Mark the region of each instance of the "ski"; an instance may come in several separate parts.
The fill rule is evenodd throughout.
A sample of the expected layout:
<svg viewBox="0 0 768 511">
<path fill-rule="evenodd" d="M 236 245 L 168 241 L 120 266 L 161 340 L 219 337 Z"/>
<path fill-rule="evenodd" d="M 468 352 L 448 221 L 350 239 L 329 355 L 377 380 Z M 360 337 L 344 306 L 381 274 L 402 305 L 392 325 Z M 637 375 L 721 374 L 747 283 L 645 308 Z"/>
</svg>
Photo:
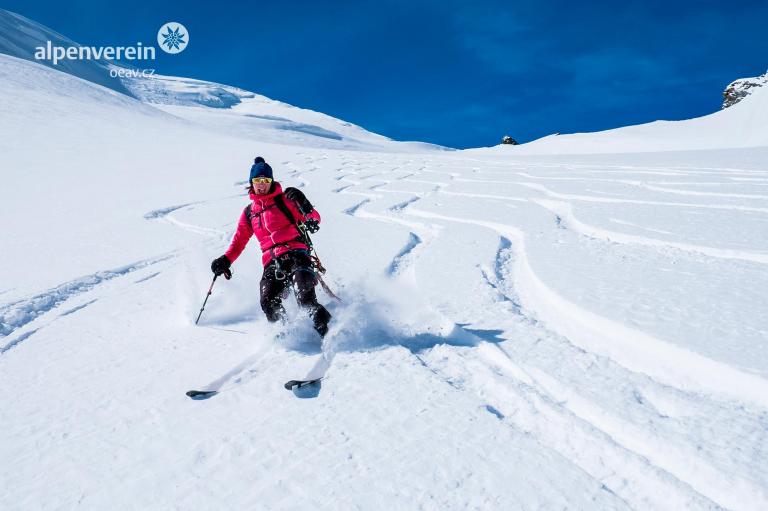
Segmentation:
<svg viewBox="0 0 768 511">
<path fill-rule="evenodd" d="M 186 395 L 191 398 L 198 400 L 202 399 L 206 399 L 218 394 L 218 391 L 205 391 L 191 390 L 186 392 Z"/>
<path fill-rule="evenodd" d="M 329 368 L 332 360 L 335 355 L 335 352 L 324 351 L 315 362 L 313 366 L 307 374 L 304 379 L 298 380 L 290 380 L 283 385 L 286 390 L 292 391 L 315 384 L 324 379 Z"/>
<path fill-rule="evenodd" d="M 324 378 L 322 377 L 319 378 L 306 380 L 290 380 L 284 384 L 285 389 L 291 391 L 297 389 L 314 384 L 318 382 Z"/>
</svg>

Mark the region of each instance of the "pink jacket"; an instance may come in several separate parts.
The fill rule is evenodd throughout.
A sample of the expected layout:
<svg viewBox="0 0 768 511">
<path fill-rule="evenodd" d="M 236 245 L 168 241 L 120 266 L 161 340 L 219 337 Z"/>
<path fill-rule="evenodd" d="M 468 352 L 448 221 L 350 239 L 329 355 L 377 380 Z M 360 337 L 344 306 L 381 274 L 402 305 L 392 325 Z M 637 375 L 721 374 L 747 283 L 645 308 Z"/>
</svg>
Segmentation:
<svg viewBox="0 0 768 511">
<path fill-rule="evenodd" d="M 258 238 L 262 252 L 262 264 L 266 267 L 274 257 L 278 257 L 288 251 L 298 249 L 308 249 L 307 245 L 298 239 L 300 235 L 298 229 L 280 209 L 275 203 L 275 197 L 283 192 L 280 184 L 275 181 L 273 192 L 264 195 L 250 194 L 252 203 L 246 208 L 250 208 L 250 222 L 246 214 L 246 210 L 241 214 L 236 231 L 229 247 L 225 253 L 230 262 L 234 262 L 240 255 L 253 235 Z M 291 212 L 296 222 L 304 219 L 294 202 L 283 197 L 283 201 Z M 320 222 L 320 214 L 314 210 L 306 217 Z"/>
</svg>

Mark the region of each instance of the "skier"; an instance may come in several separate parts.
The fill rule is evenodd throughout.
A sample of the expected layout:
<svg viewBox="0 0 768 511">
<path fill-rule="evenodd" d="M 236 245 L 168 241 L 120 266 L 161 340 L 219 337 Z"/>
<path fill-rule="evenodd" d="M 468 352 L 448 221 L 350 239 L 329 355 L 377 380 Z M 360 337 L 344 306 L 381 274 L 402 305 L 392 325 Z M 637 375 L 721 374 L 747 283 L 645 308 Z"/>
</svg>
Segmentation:
<svg viewBox="0 0 768 511">
<path fill-rule="evenodd" d="M 236 232 L 227 251 L 212 262 L 211 269 L 215 275 L 224 275 L 227 279 L 231 278 L 231 265 L 238 258 L 253 234 L 258 238 L 261 247 L 264 270 L 260 283 L 260 304 L 269 322 L 285 321 L 285 312 L 281 301 L 287 294 L 287 287 L 292 282 L 298 304 L 308 311 L 313 320 L 315 330 L 324 338 L 331 315 L 324 306 L 318 303 L 315 291 L 316 279 L 308 247 L 298 226 L 300 225 L 312 234 L 319 229 L 320 215 L 299 189 L 290 187 L 283 191 L 280 183 L 274 181 L 272 167 L 261 157 L 256 157 L 249 173 L 249 195 L 252 202 L 246 207 L 240 217 Z"/>
</svg>

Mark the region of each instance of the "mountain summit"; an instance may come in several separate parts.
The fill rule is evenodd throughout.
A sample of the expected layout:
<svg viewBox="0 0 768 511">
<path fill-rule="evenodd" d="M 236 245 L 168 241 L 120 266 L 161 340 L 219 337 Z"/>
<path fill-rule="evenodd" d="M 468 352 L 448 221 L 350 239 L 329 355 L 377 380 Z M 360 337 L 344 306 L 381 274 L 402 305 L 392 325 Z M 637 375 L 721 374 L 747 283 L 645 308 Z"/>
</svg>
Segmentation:
<svg viewBox="0 0 768 511">
<path fill-rule="evenodd" d="M 737 79 L 728 85 L 723 93 L 723 102 L 722 109 L 728 108 L 738 103 L 755 92 L 756 89 L 765 86 L 768 81 L 768 72 L 757 77 Z"/>
</svg>

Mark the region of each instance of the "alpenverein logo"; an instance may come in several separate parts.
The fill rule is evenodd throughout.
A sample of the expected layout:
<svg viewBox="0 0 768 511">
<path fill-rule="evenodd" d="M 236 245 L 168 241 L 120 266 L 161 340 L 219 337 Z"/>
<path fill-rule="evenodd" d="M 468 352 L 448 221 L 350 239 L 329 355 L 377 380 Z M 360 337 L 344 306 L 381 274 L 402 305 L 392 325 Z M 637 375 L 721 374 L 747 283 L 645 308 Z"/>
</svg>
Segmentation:
<svg viewBox="0 0 768 511">
<path fill-rule="evenodd" d="M 185 49 L 189 42 L 189 32 L 183 25 L 177 22 L 170 22 L 163 25 L 158 32 L 157 37 L 158 44 L 162 50 L 168 53 L 173 54 L 179 53 Z"/>
<path fill-rule="evenodd" d="M 156 60 L 156 48 L 152 46 L 146 46 L 139 42 L 134 46 L 84 46 L 78 45 L 65 47 L 61 46 L 54 46 L 50 39 L 45 46 L 35 47 L 34 60 L 48 60 L 55 66 L 64 60 L 100 60 L 117 61 Z M 177 54 L 184 50 L 189 42 L 189 32 L 183 25 L 177 22 L 170 22 L 163 25 L 157 34 L 157 41 L 162 50 L 171 54 Z"/>
<path fill-rule="evenodd" d="M 103 59 L 110 60 L 151 60 L 155 59 L 155 48 L 151 46 L 144 46 L 139 41 L 135 47 L 125 47 L 121 46 L 115 47 L 96 47 L 74 46 L 65 47 L 57 46 L 53 46 L 49 39 L 44 46 L 36 47 L 34 57 L 37 60 L 49 60 L 55 67 L 61 60 L 99 60 Z"/>
</svg>

